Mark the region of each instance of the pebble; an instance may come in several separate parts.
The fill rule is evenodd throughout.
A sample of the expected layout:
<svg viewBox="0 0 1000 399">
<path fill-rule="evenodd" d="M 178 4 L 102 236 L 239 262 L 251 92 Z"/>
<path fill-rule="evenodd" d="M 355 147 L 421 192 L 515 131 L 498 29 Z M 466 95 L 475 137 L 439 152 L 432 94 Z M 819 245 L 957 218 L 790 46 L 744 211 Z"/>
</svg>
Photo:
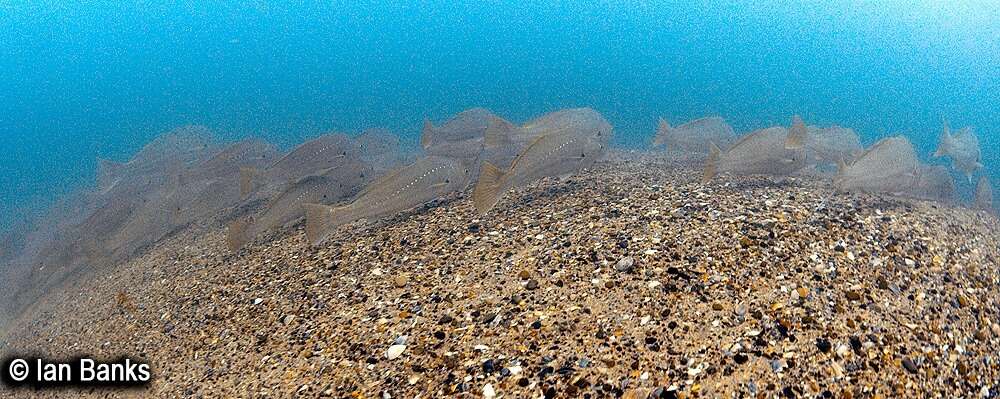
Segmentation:
<svg viewBox="0 0 1000 399">
<path fill-rule="evenodd" d="M 631 257 L 626 257 L 619 260 L 614 267 L 616 271 L 621 272 L 628 272 L 632 270 L 634 265 L 634 259 Z"/>
<path fill-rule="evenodd" d="M 816 343 L 817 348 L 822 352 L 825 353 L 829 353 L 832 348 L 832 345 L 829 340 L 828 340 L 824 338 L 817 338 Z"/>
<path fill-rule="evenodd" d="M 959 295 L 957 299 L 958 302 L 961 307 L 968 307 L 969 305 L 969 301 L 967 297 L 963 295 Z"/>
<path fill-rule="evenodd" d="M 847 299 L 853 301 L 857 301 L 861 300 L 861 294 L 856 291 L 850 290 L 852 291 L 847 291 L 846 294 Z"/>
<path fill-rule="evenodd" d="M 915 363 L 914 363 L 908 358 L 904 358 L 902 361 L 902 365 L 905 369 L 911 373 L 917 373 L 919 369 L 918 368 Z"/>
<path fill-rule="evenodd" d="M 393 279 L 394 283 L 397 288 L 401 288 L 405 287 L 408 282 L 408 277 L 404 274 L 400 274 L 402 275 L 398 275 Z"/>
<path fill-rule="evenodd" d="M 482 394 L 484 398 L 494 398 L 496 397 L 496 393 L 492 385 L 488 383 L 483 387 Z"/>
<path fill-rule="evenodd" d="M 525 288 L 529 290 L 534 290 L 538 288 L 539 284 L 537 280 L 533 279 L 531 279 L 526 283 Z"/>
<path fill-rule="evenodd" d="M 396 344 L 398 345 L 393 345 L 389 347 L 389 348 L 386 352 L 386 358 L 389 360 L 393 360 L 401 356 L 406 349 L 406 345 L 402 345 Z"/>
<path fill-rule="evenodd" d="M 836 349 L 836 354 L 837 356 L 842 358 L 846 356 L 850 353 L 850 349 L 847 345 L 843 344 L 839 344 Z"/>
<path fill-rule="evenodd" d="M 253 305 L 259 305 L 265 301 L 261 298 L 257 298 L 253 300 Z"/>
</svg>

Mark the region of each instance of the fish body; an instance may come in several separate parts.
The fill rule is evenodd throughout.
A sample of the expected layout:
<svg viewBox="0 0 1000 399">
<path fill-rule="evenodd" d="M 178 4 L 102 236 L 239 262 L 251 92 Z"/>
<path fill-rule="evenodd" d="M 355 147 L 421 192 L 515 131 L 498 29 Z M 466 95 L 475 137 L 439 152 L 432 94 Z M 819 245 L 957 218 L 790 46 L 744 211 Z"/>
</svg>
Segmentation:
<svg viewBox="0 0 1000 399">
<path fill-rule="evenodd" d="M 527 145 L 540 136 L 558 134 L 566 132 L 572 132 L 577 135 L 590 138 L 605 145 L 610 141 L 613 128 L 601 114 L 590 108 L 572 108 L 549 113 L 528 122 L 513 132 L 512 142 L 516 144 Z"/>
<path fill-rule="evenodd" d="M 439 127 L 434 127 L 430 121 L 425 121 L 424 127 L 421 137 L 421 144 L 426 154 L 457 158 L 470 159 L 478 158 L 481 154 L 486 130 L 493 119 L 498 117 L 484 108 L 473 108 L 460 113 Z"/>
<path fill-rule="evenodd" d="M 509 189 L 516 187 L 520 187 L 547 176 L 565 176 L 591 166 L 603 153 L 606 147 L 601 137 L 589 131 L 557 130 L 552 133 L 539 136 L 516 157 L 508 170 L 501 170 L 489 162 L 485 162 L 480 172 L 479 180 L 473 195 L 474 204 L 479 213 L 485 213 L 495 205 Z"/>
<path fill-rule="evenodd" d="M 306 236 L 313 245 L 317 245 L 327 238 L 338 226 L 357 220 L 381 217 L 397 213 L 462 190 L 467 187 L 471 169 L 466 164 L 454 159 L 435 156 L 426 156 L 409 165 L 396 169 L 368 185 L 351 203 L 336 207 L 319 204 L 305 204 L 306 218 Z"/>
<path fill-rule="evenodd" d="M 129 163 L 142 164 L 154 164 L 167 159 L 178 161 L 190 162 L 204 159 L 211 154 L 211 150 L 214 146 L 214 141 L 211 130 L 204 126 L 196 125 L 190 125 L 173 129 L 157 137 L 145 146 L 131 159 Z"/>
<path fill-rule="evenodd" d="M 676 127 L 671 127 L 667 121 L 661 118 L 658 125 L 658 129 L 653 143 L 653 147 L 666 146 L 667 151 L 691 153 L 709 153 L 709 142 L 713 143 L 723 149 L 727 148 L 736 140 L 736 136 L 731 126 L 727 124 L 722 117 L 706 117 L 691 121 Z"/>
<path fill-rule="evenodd" d="M 939 165 L 920 165 L 916 182 L 910 190 L 908 190 L 907 195 L 915 198 L 946 203 L 953 203 L 956 199 L 956 185 L 951 175 L 946 167 Z"/>
<path fill-rule="evenodd" d="M 864 151 L 858 135 L 853 129 L 836 126 L 824 128 L 809 126 L 805 147 L 809 163 L 814 164 L 835 165 L 840 161 L 851 162 Z"/>
<path fill-rule="evenodd" d="M 363 161 L 368 164 L 376 175 L 380 175 L 404 163 L 405 158 L 400 142 L 399 137 L 384 129 L 372 128 L 364 131 L 355 138 L 355 142 L 359 145 Z"/>
<path fill-rule="evenodd" d="M 992 186 L 989 180 L 986 176 L 981 176 L 977 184 L 973 197 L 973 208 L 993 212 L 995 211 L 993 197 L 993 191 Z"/>
<path fill-rule="evenodd" d="M 257 168 L 264 167 L 269 163 L 274 161 L 278 154 L 277 150 L 274 146 L 259 140 L 249 139 L 234 143 L 226 147 L 201 164 L 197 165 L 187 172 L 183 180 L 188 181 L 206 180 L 224 178 L 233 180 L 238 175 L 241 167 L 252 167 Z"/>
<path fill-rule="evenodd" d="M 314 175 L 307 176 L 291 184 L 269 203 L 263 212 L 250 220 L 240 220 L 230 224 L 227 234 L 227 245 L 233 251 L 238 250 L 254 237 L 266 232 L 276 230 L 305 216 L 304 204 L 313 203 L 326 205 L 339 202 L 355 193 L 367 179 L 362 172 L 366 165 L 358 161 L 326 170 Z"/>
<path fill-rule="evenodd" d="M 731 146 L 728 150 L 724 151 L 712 142 L 710 146 L 710 151 L 703 178 L 703 182 L 709 182 L 717 173 L 750 174 L 762 174 L 776 176 L 784 176 L 792 174 L 802 169 L 807 165 L 805 152 L 802 148 L 788 149 L 786 145 L 790 136 L 789 129 L 782 127 L 772 127 L 756 131 L 743 137 Z"/>
<path fill-rule="evenodd" d="M 154 194 L 149 196 L 140 204 L 134 208 L 124 224 L 112 234 L 106 237 L 104 245 L 104 256 L 114 260 L 123 259 L 133 256 L 161 239 L 173 231 L 176 225 L 172 221 L 172 213 L 173 207 L 171 193 L 173 189 L 168 187 L 163 187 Z"/>
<path fill-rule="evenodd" d="M 495 118 L 486 133 L 484 148 L 483 160 L 501 168 L 508 168 L 513 160 L 517 157 L 537 138 L 548 135 L 558 135 L 564 133 L 568 133 L 587 138 L 606 147 L 612 138 L 613 128 L 603 117 L 599 112 L 589 108 L 574 108 L 552 112 L 530 121 L 521 126 L 517 126 L 499 118 Z"/>
<path fill-rule="evenodd" d="M 953 169 L 965 175 L 971 183 L 973 173 L 983 167 L 981 159 L 981 151 L 977 137 L 969 127 L 963 128 L 957 133 L 953 135 L 950 130 L 947 124 L 945 124 L 940 140 L 939 145 L 933 156 L 938 158 L 947 156 L 951 158 Z"/>
<path fill-rule="evenodd" d="M 126 163 L 120 163 L 103 159 L 98 159 L 98 190 L 103 191 L 109 190 L 115 185 L 124 180 L 153 176 L 168 175 L 176 175 L 191 166 L 206 160 L 212 155 L 214 147 L 211 131 L 203 126 L 184 126 L 162 134 L 145 146 Z"/>
<path fill-rule="evenodd" d="M 238 182 L 231 178 L 220 177 L 216 179 L 209 180 L 205 179 L 188 182 L 170 194 L 167 203 L 168 209 L 169 223 L 174 226 L 181 226 L 193 222 L 217 216 L 224 209 L 237 205 L 240 201 L 240 187 Z"/>
<path fill-rule="evenodd" d="M 896 194 L 904 194 L 912 189 L 917 183 L 920 171 L 920 164 L 912 145 L 905 137 L 897 136 L 884 139 L 875 144 L 861 155 L 851 164 L 841 163 L 839 171 L 833 182 L 837 190 L 855 192 L 880 192 Z"/>
<path fill-rule="evenodd" d="M 323 135 L 299 145 L 266 169 L 263 174 L 266 182 L 273 184 L 282 184 L 295 181 L 318 171 L 336 167 L 347 158 L 359 157 L 361 149 L 358 144 L 344 134 L 333 133 Z"/>
</svg>

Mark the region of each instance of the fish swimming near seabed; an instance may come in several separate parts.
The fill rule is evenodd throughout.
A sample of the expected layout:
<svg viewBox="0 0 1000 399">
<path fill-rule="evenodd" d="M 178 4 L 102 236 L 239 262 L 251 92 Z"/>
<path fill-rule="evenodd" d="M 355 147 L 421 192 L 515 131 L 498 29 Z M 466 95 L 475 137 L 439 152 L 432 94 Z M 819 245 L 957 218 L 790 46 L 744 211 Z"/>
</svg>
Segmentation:
<svg viewBox="0 0 1000 399">
<path fill-rule="evenodd" d="M 71 229 L 71 235 L 77 237 L 83 251 L 90 260 L 105 260 L 125 245 L 129 232 L 139 230 L 134 227 L 141 223 L 134 218 L 139 215 L 153 203 L 158 203 L 161 194 L 167 190 L 170 183 L 165 182 L 166 178 L 161 176 L 131 178 L 119 183 L 101 198 L 100 205 L 81 223 Z"/>
<path fill-rule="evenodd" d="M 483 163 L 478 182 L 473 193 L 473 203 L 478 212 L 485 213 L 498 203 L 504 194 L 513 187 L 520 187 L 544 177 L 564 177 L 591 166 L 602 155 L 606 148 L 605 143 L 597 137 L 573 131 L 564 131 L 560 130 L 537 138 L 522 151 L 513 161 L 509 169 L 503 170 L 488 162 Z"/>
<path fill-rule="evenodd" d="M 949 172 L 947 167 L 940 165 L 920 165 L 916 182 L 905 195 L 915 198 L 946 203 L 952 203 L 956 201 L 957 190 L 954 180 Z"/>
<path fill-rule="evenodd" d="M 360 161 L 356 161 L 304 177 L 287 187 L 284 191 L 268 204 L 267 208 L 258 216 L 233 222 L 228 226 L 227 237 L 227 245 L 230 250 L 235 251 L 241 248 L 249 241 L 260 234 L 278 229 L 305 216 L 304 204 L 311 203 L 326 205 L 339 202 L 355 193 L 366 180 L 363 171 L 367 166 Z"/>
<path fill-rule="evenodd" d="M 105 260 L 122 260 L 138 254 L 140 250 L 148 247 L 161 239 L 173 231 L 176 225 L 171 220 L 173 206 L 170 193 L 177 187 L 164 186 L 151 195 L 132 211 L 127 220 L 115 233 L 106 237 L 103 247 Z"/>
<path fill-rule="evenodd" d="M 505 169 L 532 143 L 541 136 L 568 133 L 587 138 L 606 147 L 612 138 L 613 128 L 601 114 L 591 108 L 574 108 L 551 112 L 526 123 L 522 126 L 517 126 L 500 118 L 493 119 L 485 134 L 484 151 L 482 159 L 499 168 Z"/>
<path fill-rule="evenodd" d="M 983 167 L 981 159 L 981 151 L 978 139 L 970 127 L 963 128 L 957 133 L 953 135 L 947 123 L 945 121 L 938 148 L 932 157 L 938 158 L 947 156 L 951 158 L 953 169 L 965 175 L 970 183 L 972 182 L 972 174 Z"/>
<path fill-rule="evenodd" d="M 282 185 L 296 181 L 301 178 L 315 173 L 320 170 L 334 168 L 350 159 L 356 159 L 361 156 L 361 149 L 359 144 L 344 134 L 336 133 L 329 133 L 301 144 L 263 170 L 250 167 L 241 167 L 238 179 L 241 186 L 240 190 L 243 197 L 250 193 L 263 187 L 271 190 L 275 190 Z"/>
<path fill-rule="evenodd" d="M 726 149 L 737 139 L 732 127 L 721 117 L 714 116 L 697 119 L 673 128 L 664 118 L 659 119 L 657 131 L 653 141 L 653 147 L 666 146 L 667 150 L 673 152 L 699 153 L 703 154 L 709 152 L 709 142 L 714 143 L 722 149 Z"/>
<path fill-rule="evenodd" d="M 406 163 L 407 156 L 404 152 L 398 136 L 385 129 L 377 128 L 370 128 L 365 130 L 359 135 L 354 138 L 355 142 L 359 145 L 361 153 L 362 160 L 370 166 L 375 175 L 381 175 L 387 171 L 393 169 Z"/>
<path fill-rule="evenodd" d="M 182 181 L 188 182 L 223 178 L 232 179 L 239 175 L 240 168 L 259 168 L 264 167 L 278 156 L 278 150 L 272 145 L 264 141 L 253 139 L 247 139 L 229 145 L 205 161 L 193 167 L 183 175 Z"/>
<path fill-rule="evenodd" d="M 177 128 L 162 134 L 146 145 L 127 162 L 119 163 L 104 159 L 98 159 L 98 189 L 104 191 L 123 179 L 135 178 L 143 176 L 171 173 L 175 173 L 209 158 L 215 145 L 212 133 L 207 127 L 194 125 Z"/>
<path fill-rule="evenodd" d="M 850 162 L 864 152 L 859 136 L 853 129 L 836 126 L 821 128 L 813 126 L 807 126 L 808 134 L 804 145 L 808 159 L 807 164 L 835 165 L 842 160 Z"/>
<path fill-rule="evenodd" d="M 917 184 L 920 171 L 920 164 L 913 147 L 909 140 L 902 136 L 896 136 L 883 139 L 876 143 L 849 165 L 844 162 L 840 162 L 838 174 L 834 179 L 834 185 L 837 190 L 851 192 L 878 192 L 894 194 L 904 194 L 911 190 Z"/>
<path fill-rule="evenodd" d="M 456 115 L 439 127 L 434 127 L 430 120 L 425 120 L 420 143 L 426 154 L 465 159 L 476 159 L 482 154 L 485 133 L 491 122 L 498 117 L 488 110 L 481 108 L 472 108 Z"/>
<path fill-rule="evenodd" d="M 807 165 L 804 144 L 808 136 L 807 128 L 799 117 L 795 115 L 791 128 L 773 127 L 756 131 L 743 137 L 725 151 L 712 142 L 709 146 L 709 154 L 703 174 L 702 182 L 707 183 L 719 173 L 752 174 L 761 174 L 775 176 L 785 176 L 790 175 L 802 169 Z"/>
<path fill-rule="evenodd" d="M 973 198 L 973 208 L 993 212 L 995 211 L 992 186 L 989 180 L 986 176 L 980 176 L 979 180 L 976 187 Z"/>
<path fill-rule="evenodd" d="M 331 206 L 311 203 L 304 205 L 306 216 L 306 236 L 311 245 L 320 245 L 339 226 L 361 219 L 369 219 L 394 214 L 446 196 L 465 189 L 468 185 L 471 172 L 469 165 L 454 159 L 435 156 L 427 156 L 419 159 L 414 163 L 394 170 L 371 183 L 350 203 L 342 206 Z"/>
</svg>

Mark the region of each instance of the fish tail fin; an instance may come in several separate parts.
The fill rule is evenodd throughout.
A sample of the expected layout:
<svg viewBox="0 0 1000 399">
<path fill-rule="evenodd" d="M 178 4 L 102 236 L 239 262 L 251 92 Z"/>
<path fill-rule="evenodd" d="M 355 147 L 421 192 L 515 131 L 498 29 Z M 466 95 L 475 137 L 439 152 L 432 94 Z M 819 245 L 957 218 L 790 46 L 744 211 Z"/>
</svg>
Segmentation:
<svg viewBox="0 0 1000 399">
<path fill-rule="evenodd" d="M 479 213 L 485 213 L 497 203 L 503 193 L 503 182 L 505 174 L 503 171 L 489 162 L 483 162 L 478 182 L 473 192 L 473 200 L 474 206 Z"/>
<path fill-rule="evenodd" d="M 420 142 L 422 148 L 427 149 L 433 143 L 433 139 L 434 129 L 433 125 L 429 119 L 425 119 L 424 122 Z"/>
<path fill-rule="evenodd" d="M 249 221 L 245 220 L 238 220 L 229 224 L 227 231 L 226 244 L 229 249 L 234 252 L 243 247 L 249 240 L 248 229 L 249 225 Z"/>
<path fill-rule="evenodd" d="M 808 131 L 802 119 L 798 115 L 794 115 L 792 119 L 792 125 L 788 132 L 788 136 L 785 143 L 785 149 L 790 150 L 797 150 L 803 148 L 804 146 Z"/>
<path fill-rule="evenodd" d="M 938 147 L 933 155 L 934 158 L 939 158 L 948 154 L 952 145 L 952 137 L 949 126 L 946 120 L 943 123 L 943 128 Z"/>
<path fill-rule="evenodd" d="M 305 231 L 306 237 L 309 243 L 314 246 L 319 244 L 326 239 L 327 235 L 338 226 L 345 224 L 351 221 L 351 217 L 346 210 L 346 206 L 337 207 L 319 204 L 307 203 L 302 205 L 305 212 L 306 222 Z"/>
<path fill-rule="evenodd" d="M 489 151 L 494 152 L 507 149 L 512 146 L 511 137 L 511 132 L 515 130 L 514 125 L 504 119 L 497 117 L 492 117 L 484 134 L 484 147 Z"/>
<path fill-rule="evenodd" d="M 670 124 L 665 119 L 661 117 L 658 122 L 658 126 L 656 134 L 654 137 L 652 145 L 655 148 L 662 146 L 666 144 L 666 140 L 672 131 Z"/>
<path fill-rule="evenodd" d="M 259 174 L 258 169 L 251 167 L 241 167 L 239 171 L 239 178 L 240 198 L 245 198 L 253 191 L 255 184 L 255 179 Z"/>
<path fill-rule="evenodd" d="M 702 179 L 702 183 L 707 183 L 715 177 L 718 171 L 718 166 L 721 156 L 721 149 L 713 142 L 709 142 L 709 153 L 704 170 Z"/>
</svg>

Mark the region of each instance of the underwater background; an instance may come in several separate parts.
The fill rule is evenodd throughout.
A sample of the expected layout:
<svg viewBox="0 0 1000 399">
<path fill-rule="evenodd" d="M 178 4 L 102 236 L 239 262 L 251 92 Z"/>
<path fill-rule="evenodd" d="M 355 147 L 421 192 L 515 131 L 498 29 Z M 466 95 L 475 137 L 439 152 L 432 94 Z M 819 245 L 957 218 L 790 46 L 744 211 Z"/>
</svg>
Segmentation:
<svg viewBox="0 0 1000 399">
<path fill-rule="evenodd" d="M 330 129 L 355 134 L 368 127 L 385 127 L 415 143 L 424 118 L 438 122 L 462 110 L 481 105 L 516 123 L 559 108 L 588 106 L 600 111 L 615 127 L 615 144 L 633 148 L 647 147 L 660 115 L 675 124 L 706 115 L 721 115 L 740 132 L 787 123 L 798 112 L 810 124 L 851 126 L 867 145 L 890 134 L 906 134 L 926 161 L 935 148 L 944 118 L 955 128 L 974 126 L 983 151 L 984 171 L 995 181 L 1000 168 L 1000 9 L 991 1 L 700 2 L 617 2 L 555 1 L 529 5 L 506 2 L 334 2 L 313 3 L 252 1 L 228 4 L 194 1 L 157 2 L 63 1 L 0 2 L 0 208 L 0 229 L 28 221 L 59 197 L 93 184 L 97 156 L 123 162 L 159 133 L 184 124 L 206 124 L 224 139 L 259 136 L 286 148 Z M 962 192 L 971 189 L 965 179 L 956 179 Z"/>
</svg>

